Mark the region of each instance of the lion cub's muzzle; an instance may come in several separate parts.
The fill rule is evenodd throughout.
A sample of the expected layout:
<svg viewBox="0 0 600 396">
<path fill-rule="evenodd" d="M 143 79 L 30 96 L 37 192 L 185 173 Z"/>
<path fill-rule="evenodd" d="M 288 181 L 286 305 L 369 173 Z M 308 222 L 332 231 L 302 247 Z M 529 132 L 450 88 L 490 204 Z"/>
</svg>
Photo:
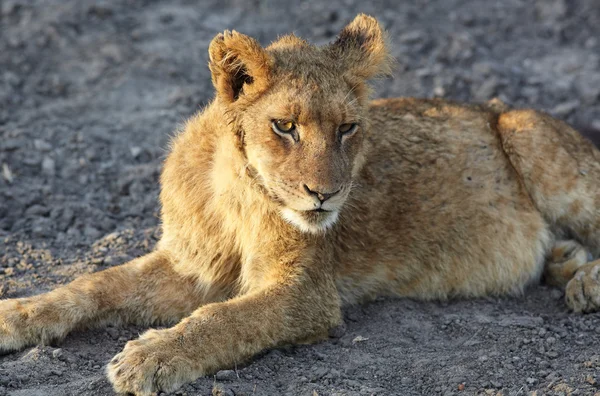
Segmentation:
<svg viewBox="0 0 600 396">
<path fill-rule="evenodd" d="M 339 212 L 345 202 L 350 190 L 349 186 L 343 186 L 336 188 L 316 188 L 303 183 L 302 187 L 291 190 L 288 187 L 281 190 L 285 193 L 285 207 L 281 209 L 283 217 L 288 221 L 304 232 L 319 233 L 324 231 L 331 227 L 338 219 Z"/>
<path fill-rule="evenodd" d="M 323 207 L 330 198 L 333 198 L 337 195 L 342 192 L 342 187 L 338 188 L 331 192 L 325 192 L 310 188 L 308 185 L 304 184 L 303 187 L 309 196 L 316 198 L 317 202 L 314 203 L 318 206 L 312 210 L 319 211 L 329 211 L 333 209 L 327 209 Z M 334 198 L 332 201 L 336 201 Z M 329 203 L 327 206 L 330 207 Z M 322 188 L 318 190 L 323 190 Z"/>
</svg>

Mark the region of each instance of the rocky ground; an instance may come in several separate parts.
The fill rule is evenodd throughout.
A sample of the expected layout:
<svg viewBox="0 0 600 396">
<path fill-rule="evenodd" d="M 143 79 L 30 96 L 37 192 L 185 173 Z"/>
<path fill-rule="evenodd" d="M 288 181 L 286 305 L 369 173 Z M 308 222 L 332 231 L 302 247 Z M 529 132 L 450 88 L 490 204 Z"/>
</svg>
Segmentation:
<svg viewBox="0 0 600 396">
<path fill-rule="evenodd" d="M 181 122 L 209 100 L 213 94 L 207 64 L 207 45 L 217 32 L 232 28 L 253 35 L 265 44 L 290 30 L 317 43 L 327 43 L 359 11 L 376 15 L 389 30 L 398 64 L 394 78 L 377 84 L 378 96 L 439 96 L 461 100 L 483 101 L 496 96 L 511 104 L 542 109 L 570 122 L 592 137 L 600 135 L 600 4 L 597 0 L 495 1 L 460 0 L 312 2 L 274 1 L 185 1 L 0 0 L 0 297 L 11 298 L 44 292 L 84 274 L 119 264 L 150 250 L 158 238 L 158 177 L 170 135 Z M 267 352 L 246 365 L 200 379 L 177 394 L 258 395 L 477 395 L 592 395 L 600 391 L 600 315 L 572 315 L 566 310 L 561 292 L 540 285 L 529 290 L 524 298 L 424 303 L 407 300 L 383 300 L 345 310 L 347 329 L 343 337 L 312 346 L 298 346 Z M 35 348 L 0 357 L 0 395 L 112 395 L 102 369 L 109 359 L 144 329 L 127 327 L 75 333 L 56 347 Z"/>
</svg>

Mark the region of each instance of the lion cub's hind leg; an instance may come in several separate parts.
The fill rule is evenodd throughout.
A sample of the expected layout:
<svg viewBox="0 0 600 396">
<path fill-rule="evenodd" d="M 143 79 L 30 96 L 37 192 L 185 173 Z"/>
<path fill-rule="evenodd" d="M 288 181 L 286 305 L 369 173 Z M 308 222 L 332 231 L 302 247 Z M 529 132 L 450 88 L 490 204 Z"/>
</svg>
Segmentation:
<svg viewBox="0 0 600 396">
<path fill-rule="evenodd" d="M 572 240 L 562 240 L 556 242 L 552 250 L 545 267 L 544 276 L 545 282 L 553 286 L 564 288 L 575 275 L 576 272 L 592 258 L 587 249 L 577 242 Z"/>
<path fill-rule="evenodd" d="M 587 312 L 600 310 L 600 261 L 587 262 L 591 257 L 598 258 L 600 254 L 600 151 L 566 123 L 532 110 L 516 110 L 500 114 L 498 121 L 498 130 L 504 150 L 525 186 L 537 208 L 554 231 L 560 235 L 571 235 L 581 243 L 570 241 L 557 243 L 546 269 L 546 277 L 549 283 L 560 286 L 566 286 L 566 302 L 575 312 Z"/>
<path fill-rule="evenodd" d="M 572 235 L 586 247 L 596 258 L 600 256 L 600 151 L 570 126 L 545 114 L 530 110 L 515 110 L 500 114 L 498 121 L 498 132 L 501 138 L 503 148 L 521 179 L 536 207 L 556 233 Z"/>
<path fill-rule="evenodd" d="M 600 310 L 600 260 L 590 261 L 592 256 L 587 249 L 577 242 L 571 240 L 567 241 L 558 241 L 553 248 L 545 268 L 544 276 L 546 283 L 558 287 L 565 288 L 565 297 L 566 303 L 574 312 L 591 312 Z"/>
<path fill-rule="evenodd" d="M 588 263 L 579 268 L 572 279 L 567 283 L 565 295 L 567 305 L 575 312 L 594 312 L 600 310 L 600 260 L 596 260 Z"/>
</svg>

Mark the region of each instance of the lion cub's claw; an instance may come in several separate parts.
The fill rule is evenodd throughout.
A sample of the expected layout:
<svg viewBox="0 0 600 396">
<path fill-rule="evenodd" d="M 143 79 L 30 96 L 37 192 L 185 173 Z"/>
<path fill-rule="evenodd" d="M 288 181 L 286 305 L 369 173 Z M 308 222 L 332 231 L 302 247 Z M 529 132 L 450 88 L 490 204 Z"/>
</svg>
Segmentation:
<svg viewBox="0 0 600 396">
<path fill-rule="evenodd" d="M 595 262 L 586 264 L 580 268 L 566 286 L 566 294 L 565 296 L 567 305 L 576 312 L 591 312 L 600 310 L 600 260 Z"/>
</svg>

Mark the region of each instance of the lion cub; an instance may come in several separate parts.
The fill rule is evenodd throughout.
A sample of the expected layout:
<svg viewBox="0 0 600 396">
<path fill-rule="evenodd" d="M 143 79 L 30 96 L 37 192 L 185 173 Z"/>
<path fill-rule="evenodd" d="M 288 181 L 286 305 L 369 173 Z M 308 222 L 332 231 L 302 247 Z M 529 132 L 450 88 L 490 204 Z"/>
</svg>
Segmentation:
<svg viewBox="0 0 600 396">
<path fill-rule="evenodd" d="M 202 375 L 229 366 L 283 343 L 315 341 L 326 337 L 329 329 L 342 322 L 340 306 L 385 294 L 427 299 L 519 293 L 544 273 L 551 283 L 566 287 L 567 304 L 575 311 L 592 311 L 600 307 L 599 261 L 587 263 L 588 256 L 597 257 L 600 251 L 600 152 L 566 124 L 532 110 L 511 110 L 501 103 L 467 106 L 440 100 L 392 99 L 369 102 L 367 80 L 390 73 L 390 61 L 384 33 L 374 18 L 359 14 L 330 46 L 318 47 L 289 34 L 263 49 L 254 39 L 233 31 L 217 35 L 210 45 L 210 68 L 217 95 L 208 107 L 190 119 L 174 142 L 161 177 L 163 236 L 155 251 L 124 265 L 79 278 L 67 286 L 36 297 L 0 301 L 0 351 L 8 351 L 60 339 L 73 329 L 109 323 L 176 324 L 164 330 L 150 330 L 129 344 L 108 364 L 107 373 L 116 391 L 142 395 L 171 390 Z"/>
</svg>

